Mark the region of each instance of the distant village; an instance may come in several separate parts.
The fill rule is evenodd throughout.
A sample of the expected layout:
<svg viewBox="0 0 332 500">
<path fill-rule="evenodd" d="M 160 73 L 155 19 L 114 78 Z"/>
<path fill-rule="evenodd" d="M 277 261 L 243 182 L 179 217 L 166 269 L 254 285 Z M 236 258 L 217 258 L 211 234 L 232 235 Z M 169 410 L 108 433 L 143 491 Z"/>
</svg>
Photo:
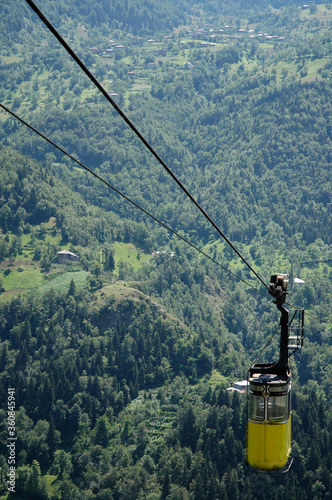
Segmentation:
<svg viewBox="0 0 332 500">
<path fill-rule="evenodd" d="M 285 37 L 262 32 L 255 33 L 255 30 L 251 29 L 247 30 L 243 28 L 238 29 L 234 26 L 226 25 L 224 28 L 217 31 L 205 27 L 192 31 L 188 31 L 184 36 L 184 38 L 190 38 L 193 40 L 182 41 L 179 43 L 183 46 L 202 47 L 214 46 L 216 41 L 220 42 L 225 41 L 225 36 L 229 37 L 230 35 L 237 38 L 240 36 L 247 36 L 252 39 L 283 42 Z M 90 50 L 94 53 L 104 57 L 110 57 L 119 52 L 125 52 L 129 47 L 125 45 L 116 43 L 114 40 L 110 40 L 109 47 L 102 49 L 98 47 L 91 47 Z M 166 54 L 166 50 L 157 48 L 153 51 L 156 56 L 160 55 L 165 56 Z M 145 41 L 151 45 L 156 43 L 155 39 L 149 39 Z M 164 36 L 163 40 L 171 39 L 171 36 Z M 201 39 L 200 43 L 196 42 Z"/>
<path fill-rule="evenodd" d="M 257 33 L 252 29 L 247 30 L 242 28 L 237 29 L 235 26 L 225 25 L 224 28 L 216 31 L 213 29 L 208 29 L 207 24 L 203 27 L 194 31 L 189 31 L 183 36 L 186 38 L 192 38 L 199 39 L 208 38 L 221 40 L 224 35 L 247 35 L 251 38 L 262 38 L 266 40 L 272 40 L 276 39 L 283 42 L 286 38 L 275 35 L 270 35 L 261 31 Z M 109 41 L 110 46 L 104 50 L 102 50 L 97 47 L 91 47 L 91 51 L 100 55 L 107 56 L 112 55 L 117 52 L 126 50 L 127 46 L 121 44 L 117 44 L 113 39 Z M 186 42 L 182 40 L 181 45 L 195 45 L 195 40 L 190 40 Z M 156 39 L 149 39 L 145 42 L 152 44 L 156 43 Z M 171 39 L 173 37 L 168 35 L 168 36 L 163 37 L 163 40 Z M 202 46 L 211 45 L 212 41 L 210 43 L 205 41 Z M 162 52 L 158 49 L 155 49 L 157 53 Z"/>
<path fill-rule="evenodd" d="M 179 43 L 182 48 L 199 48 L 203 49 L 212 48 L 217 45 L 225 43 L 229 40 L 237 40 L 243 38 L 260 42 L 281 44 L 285 42 L 286 38 L 277 34 L 260 31 L 247 27 L 243 27 L 231 25 L 225 25 L 219 28 L 211 28 L 207 23 L 195 30 L 189 30 L 181 32 L 179 36 L 181 41 Z M 118 41 L 112 39 L 107 42 L 100 43 L 96 46 L 90 47 L 91 52 L 103 58 L 121 58 L 130 54 L 132 47 Z M 156 58 L 170 56 L 167 44 L 162 42 L 174 41 L 174 35 L 168 35 L 158 40 L 151 38 L 139 39 L 143 45 L 150 45 L 153 54 Z M 155 71 L 158 65 L 158 61 L 151 60 L 145 62 L 145 69 L 151 71 Z M 127 72 L 127 77 L 133 81 L 142 76 L 137 74 L 136 70 L 131 70 Z M 182 65 L 183 70 L 191 70 L 194 65 L 189 61 L 184 61 Z M 308 4 L 299 5 L 299 9 L 306 10 L 311 8 Z M 109 95 L 114 98 L 119 96 L 118 92 L 110 91 Z"/>
<path fill-rule="evenodd" d="M 256 39 L 259 41 L 276 41 L 280 43 L 285 41 L 285 37 L 259 31 L 257 34 L 254 29 L 238 28 L 234 26 L 226 25 L 218 30 L 210 29 L 205 24 L 202 28 L 192 31 L 188 31 L 182 37 L 189 39 L 180 41 L 180 46 L 187 47 L 205 48 L 214 46 L 218 43 L 226 42 L 228 38 L 237 38 L 246 36 L 250 39 Z M 117 54 L 121 53 L 126 53 L 131 47 L 118 43 L 111 39 L 108 47 L 101 48 L 96 46 L 90 48 L 90 51 L 102 57 L 113 57 Z M 156 56 L 166 56 L 167 52 L 166 48 L 154 48 L 152 53 Z M 148 62 L 146 66 L 148 70 L 154 70 L 157 65 L 153 62 Z M 186 62 L 182 65 L 184 69 L 190 69 L 194 66 L 190 62 Z M 144 41 L 149 44 L 154 45 L 159 42 L 151 38 Z M 129 71 L 128 76 L 133 79 L 136 77 L 135 71 Z M 172 39 L 172 36 L 167 36 L 163 37 L 164 41 Z"/>
</svg>

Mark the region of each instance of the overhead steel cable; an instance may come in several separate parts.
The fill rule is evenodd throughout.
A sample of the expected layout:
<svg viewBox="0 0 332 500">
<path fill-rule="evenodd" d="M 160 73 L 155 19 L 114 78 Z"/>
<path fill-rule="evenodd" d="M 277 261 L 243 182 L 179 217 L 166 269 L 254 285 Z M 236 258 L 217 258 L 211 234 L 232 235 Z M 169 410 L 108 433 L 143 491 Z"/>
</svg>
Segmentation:
<svg viewBox="0 0 332 500">
<path fill-rule="evenodd" d="M 237 279 L 253 289 L 265 297 L 271 300 L 271 297 L 265 294 L 252 285 L 225 267 L 205 252 L 167 225 L 153 215 L 116 188 L 103 178 L 77 159 L 38 130 L 1 103 L 0 104 L 0 108 L 1 108 L 23 124 L 58 150 L 80 166 L 123 198 L 148 216 L 160 225 L 176 236 L 197 251 Z"/>
<path fill-rule="evenodd" d="M 271 296 L 264 293 L 248 282 L 234 273 L 212 257 L 167 225 L 153 215 L 115 187 L 80 161 L 50 139 L 27 122 L 1 103 L 0 102 L 0 107 L 9 114 L 35 133 L 42 138 L 77 164 L 127 201 L 147 215 L 153 220 L 201 254 L 235 278 L 254 290 L 261 295 L 269 300 L 273 300 Z M 307 312 L 306 315 L 321 322 L 327 322 Z M 295 309 L 299 308 L 293 305 L 288 302 L 284 303 Z"/>
<path fill-rule="evenodd" d="M 268 290 L 269 288 L 263 280 L 236 248 L 196 200 L 173 172 L 139 131 L 133 123 L 110 96 L 100 83 L 88 69 L 77 55 L 66 42 L 56 29 L 36 5 L 32 0 L 25 0 L 28 4 L 57 39 L 60 43 L 89 78 L 99 90 L 136 135 L 168 173 L 192 202 L 220 235 L 240 258 L 244 263 L 263 285 Z"/>
</svg>

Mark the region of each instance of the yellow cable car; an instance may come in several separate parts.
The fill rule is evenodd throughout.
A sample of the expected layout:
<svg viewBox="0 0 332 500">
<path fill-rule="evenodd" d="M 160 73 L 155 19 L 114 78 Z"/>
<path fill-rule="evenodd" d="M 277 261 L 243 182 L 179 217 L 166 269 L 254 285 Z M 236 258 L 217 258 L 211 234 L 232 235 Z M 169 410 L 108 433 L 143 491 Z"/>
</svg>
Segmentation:
<svg viewBox="0 0 332 500">
<path fill-rule="evenodd" d="M 285 377 L 272 374 L 262 374 L 258 372 L 252 375 L 249 379 L 249 390 L 247 461 L 249 465 L 255 470 L 270 472 L 282 471 L 286 467 L 290 460 L 291 452 L 291 423 L 290 412 L 291 376 Z"/>
<path fill-rule="evenodd" d="M 289 350 L 292 354 L 303 346 L 303 309 L 298 309 L 294 315 L 290 325 L 288 311 L 283 305 L 286 299 L 288 280 L 288 275 L 279 274 L 272 276 L 269 291 L 273 296 L 281 314 L 280 356 L 278 362 L 267 364 L 254 363 L 249 370 L 248 381 L 248 411 L 247 434 L 247 465 L 253 472 L 270 473 L 279 473 L 288 471 L 292 463 L 291 450 L 291 376 L 288 365 Z M 297 335 L 289 335 L 291 325 L 296 314 L 298 314 L 299 323 L 296 327 Z"/>
</svg>

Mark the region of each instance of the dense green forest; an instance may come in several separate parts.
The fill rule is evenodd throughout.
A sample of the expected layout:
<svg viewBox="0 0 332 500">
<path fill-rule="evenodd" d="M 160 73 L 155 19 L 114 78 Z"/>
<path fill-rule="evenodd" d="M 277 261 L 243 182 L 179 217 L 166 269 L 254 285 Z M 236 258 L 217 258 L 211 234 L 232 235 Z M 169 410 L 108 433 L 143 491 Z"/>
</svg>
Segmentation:
<svg viewBox="0 0 332 500">
<path fill-rule="evenodd" d="M 141 206 L 205 252 L 204 256 L 163 228 L 2 110 L 0 115 L 0 499 L 69 500 L 213 500 L 217 499 L 308 500 L 331 499 L 332 486 L 331 397 L 332 269 L 331 210 L 331 4 L 314 2 L 307 6 L 284 0 L 219 1 L 167 0 L 97 0 L 93 2 L 40 0 L 37 4 L 159 154 L 267 284 L 274 272 L 290 273 L 289 309 L 297 305 L 306 309 L 304 348 L 289 359 L 292 373 L 292 467 L 286 475 L 256 475 L 245 468 L 246 426 L 246 395 L 226 389 L 243 378 L 280 321 L 275 305 L 242 261 L 214 231 L 35 16 L 24 1 L 2 0 L 0 4 L 0 101 Z M 278 355 L 277 335 L 266 348 L 260 361 L 273 361 Z M 65 250 L 79 256 L 79 260 L 63 262 L 57 252 Z M 17 439 L 10 449 L 7 445 L 9 434 Z"/>
</svg>

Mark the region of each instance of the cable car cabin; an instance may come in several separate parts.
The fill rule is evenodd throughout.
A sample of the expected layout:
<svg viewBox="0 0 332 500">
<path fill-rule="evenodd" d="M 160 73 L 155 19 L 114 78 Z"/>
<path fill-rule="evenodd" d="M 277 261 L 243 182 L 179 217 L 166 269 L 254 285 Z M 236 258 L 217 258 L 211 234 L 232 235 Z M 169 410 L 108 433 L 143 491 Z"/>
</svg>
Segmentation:
<svg viewBox="0 0 332 500">
<path fill-rule="evenodd" d="M 277 473 L 286 472 L 290 467 L 292 462 L 291 451 L 291 376 L 288 365 L 289 351 L 295 352 L 303 346 L 303 309 L 298 309 L 289 324 L 288 310 L 284 306 L 286 298 L 288 282 L 288 275 L 280 274 L 271 276 L 269 292 L 274 298 L 281 315 L 280 353 L 279 360 L 273 363 L 266 364 L 254 363 L 249 370 L 248 377 L 248 410 L 247 433 L 247 466 L 255 472 L 268 473 Z M 297 313 L 299 317 L 299 324 L 296 328 L 297 336 L 289 335 L 290 328 Z"/>
<path fill-rule="evenodd" d="M 251 374 L 249 379 L 248 392 L 248 418 L 247 441 L 247 462 L 249 466 L 256 471 L 267 472 L 281 472 L 286 468 L 291 456 L 291 418 L 290 414 L 291 406 L 290 400 L 291 390 L 291 380 L 290 373 L 287 377 L 274 374 L 263 374 L 258 371 Z"/>
</svg>

